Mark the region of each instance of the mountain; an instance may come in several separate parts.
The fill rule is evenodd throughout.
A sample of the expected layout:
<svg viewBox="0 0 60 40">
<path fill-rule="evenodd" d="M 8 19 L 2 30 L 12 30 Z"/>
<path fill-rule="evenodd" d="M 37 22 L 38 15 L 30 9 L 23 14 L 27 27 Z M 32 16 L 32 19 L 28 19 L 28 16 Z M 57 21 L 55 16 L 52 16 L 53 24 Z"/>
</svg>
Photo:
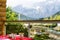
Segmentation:
<svg viewBox="0 0 60 40">
<path fill-rule="evenodd" d="M 39 15 L 37 11 L 35 9 L 31 8 L 26 8 L 20 5 L 17 6 L 12 9 L 12 10 L 16 12 L 24 15 L 31 18 L 38 19 L 39 17 L 38 18 Z"/>
<path fill-rule="evenodd" d="M 52 16 L 41 19 L 43 20 L 60 20 L 60 11 L 58 12 Z"/>
<path fill-rule="evenodd" d="M 46 7 L 41 5 L 43 7 L 43 9 L 40 8 L 36 9 L 37 7 L 34 8 L 28 8 L 21 5 L 19 5 L 15 7 L 12 10 L 14 10 L 15 12 L 17 12 L 31 18 L 33 18 L 38 20 L 39 18 L 45 18 L 45 17 L 48 17 L 55 14 L 57 11 L 56 10 L 54 11 L 54 10 L 52 10 L 51 8 L 50 9 L 48 9 L 49 7 L 46 8 Z M 49 11 L 51 9 L 52 11 Z M 40 6 L 39 6 L 40 7 Z M 50 6 L 51 7 L 51 6 Z M 49 12 L 48 11 L 49 11 Z M 52 12 L 53 11 L 53 12 Z"/>
<path fill-rule="evenodd" d="M 36 19 L 28 17 L 22 14 L 20 14 L 20 20 L 36 20 Z"/>
</svg>

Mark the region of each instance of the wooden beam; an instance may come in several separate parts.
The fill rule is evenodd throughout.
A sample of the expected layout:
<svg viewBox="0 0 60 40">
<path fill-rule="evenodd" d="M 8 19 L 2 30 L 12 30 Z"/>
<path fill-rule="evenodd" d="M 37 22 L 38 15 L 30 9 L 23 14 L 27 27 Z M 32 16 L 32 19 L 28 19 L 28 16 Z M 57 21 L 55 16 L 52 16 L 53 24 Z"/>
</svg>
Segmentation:
<svg viewBox="0 0 60 40">
<path fill-rule="evenodd" d="M 0 12 L 0 17 L 5 17 L 6 16 L 6 12 Z"/>
<path fill-rule="evenodd" d="M 6 20 L 6 17 L 0 17 L 0 22 L 2 22 Z"/>
<path fill-rule="evenodd" d="M 4 3 L 0 3 L 0 7 L 6 7 L 6 4 Z"/>
<path fill-rule="evenodd" d="M 5 22 L 2 22 L 6 20 L 6 0 L 0 0 L 0 31 L 4 36 L 4 30 Z"/>
<path fill-rule="evenodd" d="M 6 8 L 2 7 L 0 7 L 0 12 L 6 12 Z"/>
<path fill-rule="evenodd" d="M 0 0 L 0 3 L 6 3 L 6 0 Z"/>
<path fill-rule="evenodd" d="M 7 21 L 6 20 L 3 22 L 22 22 L 27 23 L 25 22 L 32 23 L 45 23 L 43 22 L 48 23 L 60 23 L 60 20 L 17 20 L 13 21 L 15 20 Z"/>
</svg>

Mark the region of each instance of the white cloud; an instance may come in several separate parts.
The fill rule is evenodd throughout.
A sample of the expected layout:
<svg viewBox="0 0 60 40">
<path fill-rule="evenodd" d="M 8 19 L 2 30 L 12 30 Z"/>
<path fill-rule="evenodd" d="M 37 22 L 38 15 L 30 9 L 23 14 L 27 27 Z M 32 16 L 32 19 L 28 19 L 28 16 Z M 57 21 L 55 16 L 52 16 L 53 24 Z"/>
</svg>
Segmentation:
<svg viewBox="0 0 60 40">
<path fill-rule="evenodd" d="M 13 7 L 13 6 L 17 5 L 17 4 L 16 0 L 7 0 L 7 1 L 6 5 L 9 6 Z"/>
<path fill-rule="evenodd" d="M 54 3 L 54 1 L 48 1 L 49 4 Z"/>
<path fill-rule="evenodd" d="M 60 2 L 60 0 L 55 0 L 59 2 Z"/>
<path fill-rule="evenodd" d="M 35 9 L 39 12 L 43 12 L 43 7 L 39 6 L 38 5 Z"/>
<path fill-rule="evenodd" d="M 36 2 L 43 2 L 47 0 L 7 0 L 7 6 L 12 6 L 13 7 L 17 5 L 21 5 L 28 6 L 28 7 L 35 3 Z"/>
</svg>

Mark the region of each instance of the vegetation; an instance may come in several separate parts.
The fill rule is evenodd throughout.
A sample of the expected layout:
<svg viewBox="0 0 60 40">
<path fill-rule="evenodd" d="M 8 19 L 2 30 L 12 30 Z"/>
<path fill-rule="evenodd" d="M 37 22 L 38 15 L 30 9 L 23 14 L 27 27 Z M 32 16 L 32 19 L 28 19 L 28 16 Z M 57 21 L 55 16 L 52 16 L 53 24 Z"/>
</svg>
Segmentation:
<svg viewBox="0 0 60 40">
<path fill-rule="evenodd" d="M 17 33 L 23 32 L 25 35 L 26 37 L 28 34 L 27 29 L 23 27 L 23 24 L 18 22 L 6 22 L 6 33 L 8 34 L 12 32 Z M 12 11 L 10 7 L 9 6 L 6 10 L 6 17 L 7 21 L 18 20 L 18 16 L 16 12 Z"/>
<path fill-rule="evenodd" d="M 50 39 L 47 34 L 43 34 L 41 35 L 35 35 L 34 40 L 44 40 L 47 39 L 45 40 Z"/>
<path fill-rule="evenodd" d="M 18 14 L 17 16 L 16 12 L 12 11 L 10 7 L 9 7 L 7 8 L 6 9 L 6 17 L 7 21 L 14 20 L 18 20 Z"/>
</svg>

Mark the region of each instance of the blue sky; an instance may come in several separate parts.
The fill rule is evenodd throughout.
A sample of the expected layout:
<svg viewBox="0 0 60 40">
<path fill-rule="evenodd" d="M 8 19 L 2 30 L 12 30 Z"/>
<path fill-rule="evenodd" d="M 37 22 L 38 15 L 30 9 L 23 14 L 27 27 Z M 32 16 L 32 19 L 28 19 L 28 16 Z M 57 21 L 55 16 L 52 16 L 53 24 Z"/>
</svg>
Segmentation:
<svg viewBox="0 0 60 40">
<path fill-rule="evenodd" d="M 34 17 L 37 18 L 42 18 L 47 17 L 53 15 L 57 12 L 60 11 L 60 0 L 7 0 L 7 4 L 6 2 L 8 8 L 8 6 L 9 6 L 13 8 L 17 8 L 14 10 L 20 13 L 20 11 L 22 12 L 21 13 L 25 15 L 31 17 L 32 15 L 34 19 Z M 22 8 L 22 11 L 18 8 L 21 6 L 17 7 L 16 6 L 20 5 L 24 8 L 26 8 L 27 11 L 27 9 L 31 10 L 29 9 L 35 9 L 36 11 L 37 12 L 33 13 L 33 11 L 29 11 L 28 13 L 28 10 L 25 14 Z M 33 15 L 34 13 L 36 15 Z M 17 9 L 18 9 L 20 10 L 16 10 Z M 24 9 L 24 10 L 25 10 L 25 9 Z"/>
</svg>

